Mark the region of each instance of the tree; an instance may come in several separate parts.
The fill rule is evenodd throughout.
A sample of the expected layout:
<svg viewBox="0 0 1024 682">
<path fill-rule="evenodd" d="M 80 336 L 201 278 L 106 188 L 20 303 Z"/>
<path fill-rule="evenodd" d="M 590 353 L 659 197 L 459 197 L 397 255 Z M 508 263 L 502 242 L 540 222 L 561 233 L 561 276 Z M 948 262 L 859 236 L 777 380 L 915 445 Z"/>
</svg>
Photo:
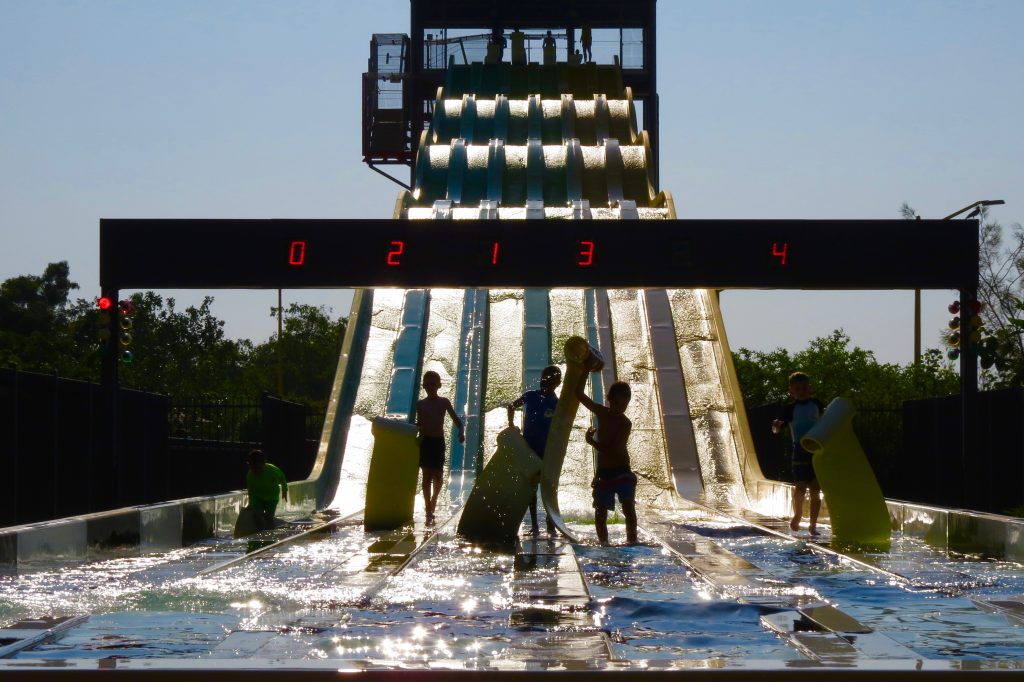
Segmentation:
<svg viewBox="0 0 1024 682">
<path fill-rule="evenodd" d="M 1024 303 L 1022 299 L 1024 276 L 1024 228 L 1019 222 L 1012 225 L 1009 240 L 1004 240 L 1004 231 L 1000 223 L 990 218 L 987 208 L 983 207 L 979 217 L 980 223 L 979 301 L 983 304 L 981 315 L 984 322 L 981 363 L 983 369 L 981 377 L 986 387 L 999 388 L 1024 385 L 1024 320 Z"/>
<path fill-rule="evenodd" d="M 979 221 L 979 276 L 978 299 L 982 306 L 980 314 L 984 325 L 981 331 L 982 340 L 979 344 L 982 369 L 980 378 L 984 388 L 1002 388 L 1024 385 L 1024 302 L 1021 297 L 1024 292 L 1024 226 L 1017 222 L 1011 227 L 1010 238 L 1006 239 L 1002 225 L 992 218 L 987 207 L 979 206 L 976 215 Z M 905 201 L 900 208 L 901 217 L 914 220 L 920 216 Z M 966 323 L 970 313 L 960 312 Z M 964 324 L 964 333 L 970 333 L 970 329 Z M 943 329 L 943 336 L 948 336 L 948 330 Z"/>
<path fill-rule="evenodd" d="M 69 294 L 79 286 L 70 280 L 70 270 L 67 261 L 48 264 L 41 276 L 26 275 L 9 278 L 0 285 L 0 363 L 16 365 L 23 369 L 39 371 L 64 373 L 72 363 L 68 357 L 73 354 L 66 330 L 69 321 L 76 315 L 77 308 L 69 305 Z"/>
<path fill-rule="evenodd" d="M 845 397 L 861 408 L 897 407 L 904 401 L 954 393 L 959 390 L 958 377 L 939 350 L 931 349 L 925 352 L 919 365 L 911 363 L 905 366 L 877 362 L 872 351 L 850 346 L 851 340 L 840 328 L 828 336 L 813 339 L 805 349 L 791 356 L 785 349 L 763 352 L 740 348 L 733 356 L 745 404 L 748 408 L 784 400 L 787 394 L 787 377 L 794 371 L 804 371 L 810 375 L 816 387 L 816 395 L 826 404 L 835 397 Z"/>
<path fill-rule="evenodd" d="M 168 394 L 175 397 L 187 397 L 214 401 L 245 393 L 243 369 L 252 344 L 248 341 L 236 341 L 224 338 L 223 323 L 210 312 L 213 297 L 205 297 L 200 307 L 190 306 L 183 311 L 176 310 L 174 298 L 164 299 L 153 291 L 132 294 L 134 362 L 121 365 L 120 377 L 123 384 L 142 390 Z"/>
<path fill-rule="evenodd" d="M 274 335 L 266 342 L 252 349 L 245 374 L 245 382 L 249 387 L 276 393 L 280 351 L 284 358 L 283 369 L 284 398 L 309 404 L 314 412 L 324 410 L 328 401 L 347 322 L 346 318 L 331 319 L 329 307 L 292 303 L 284 311 L 281 337 Z M 270 314 L 276 317 L 277 311 L 275 307 Z"/>
</svg>

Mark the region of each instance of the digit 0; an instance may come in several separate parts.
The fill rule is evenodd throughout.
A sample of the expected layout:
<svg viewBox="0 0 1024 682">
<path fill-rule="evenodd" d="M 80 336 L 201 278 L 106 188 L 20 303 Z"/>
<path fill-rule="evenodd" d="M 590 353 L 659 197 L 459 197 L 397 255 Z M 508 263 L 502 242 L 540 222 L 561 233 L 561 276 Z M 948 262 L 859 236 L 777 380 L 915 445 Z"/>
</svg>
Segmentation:
<svg viewBox="0 0 1024 682">
<path fill-rule="evenodd" d="M 289 255 L 289 265 L 294 266 L 300 266 L 304 264 L 306 248 L 306 242 L 302 241 L 293 241 L 290 246 Z"/>
</svg>

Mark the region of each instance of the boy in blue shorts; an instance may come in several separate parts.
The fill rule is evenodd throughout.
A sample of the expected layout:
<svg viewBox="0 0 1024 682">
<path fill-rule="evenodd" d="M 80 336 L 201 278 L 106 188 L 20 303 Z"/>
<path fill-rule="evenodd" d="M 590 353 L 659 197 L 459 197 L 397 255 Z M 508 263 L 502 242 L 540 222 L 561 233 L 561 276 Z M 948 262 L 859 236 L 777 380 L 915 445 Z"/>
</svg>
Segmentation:
<svg viewBox="0 0 1024 682">
<path fill-rule="evenodd" d="M 587 374 L 583 373 L 575 390 L 577 399 L 597 417 L 598 428 L 588 428 L 585 441 L 597 450 L 597 470 L 592 484 L 596 532 L 601 545 L 608 546 L 607 512 L 614 510 L 616 496 L 618 496 L 626 523 L 627 545 L 637 545 L 637 518 L 635 506 L 636 476 L 631 470 L 627 444 L 632 425 L 625 412 L 631 399 L 631 390 L 628 383 L 620 381 L 613 383 L 606 392 L 607 405 L 599 405 L 588 397 L 585 392 Z"/>
<path fill-rule="evenodd" d="M 798 371 L 791 374 L 788 380 L 788 393 L 795 401 L 786 404 L 778 418 L 772 422 L 772 433 L 780 433 L 785 425 L 789 425 L 793 441 L 792 468 L 795 487 L 793 501 L 794 513 L 789 526 L 795 532 L 799 530 L 805 494 L 810 493 L 810 508 L 809 531 L 812 536 L 818 535 L 816 524 L 821 504 L 820 488 L 817 482 L 812 462 L 812 454 L 804 449 L 800 444 L 800 440 L 814 425 L 823 413 L 824 405 L 817 399 L 812 397 L 814 387 L 807 374 Z"/>
<path fill-rule="evenodd" d="M 543 458 L 546 443 L 552 420 L 558 400 L 555 390 L 561 383 L 562 377 L 560 368 L 554 365 L 550 365 L 541 372 L 540 388 L 526 392 L 514 401 L 506 405 L 509 426 L 514 426 L 514 411 L 522 406 L 524 413 L 522 434 L 528 444 L 539 457 Z M 537 506 L 537 494 L 535 489 L 529 507 L 531 521 L 532 535 L 538 535 Z M 555 528 L 550 518 L 547 518 L 547 531 L 549 535 L 555 535 Z"/>
</svg>

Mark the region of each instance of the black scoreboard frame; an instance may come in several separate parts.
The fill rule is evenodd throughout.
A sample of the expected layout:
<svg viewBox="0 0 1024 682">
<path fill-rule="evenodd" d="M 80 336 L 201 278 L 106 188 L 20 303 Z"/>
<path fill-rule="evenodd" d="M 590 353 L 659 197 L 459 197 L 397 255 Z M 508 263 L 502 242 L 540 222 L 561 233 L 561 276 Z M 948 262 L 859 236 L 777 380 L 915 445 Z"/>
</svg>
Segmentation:
<svg viewBox="0 0 1024 682">
<path fill-rule="evenodd" d="M 978 279 L 978 221 L 972 220 L 435 220 L 420 221 L 356 219 L 299 220 L 105 219 L 100 221 L 100 283 L 104 290 L 178 288 L 310 288 L 543 287 L 837 289 L 976 289 Z"/>
</svg>

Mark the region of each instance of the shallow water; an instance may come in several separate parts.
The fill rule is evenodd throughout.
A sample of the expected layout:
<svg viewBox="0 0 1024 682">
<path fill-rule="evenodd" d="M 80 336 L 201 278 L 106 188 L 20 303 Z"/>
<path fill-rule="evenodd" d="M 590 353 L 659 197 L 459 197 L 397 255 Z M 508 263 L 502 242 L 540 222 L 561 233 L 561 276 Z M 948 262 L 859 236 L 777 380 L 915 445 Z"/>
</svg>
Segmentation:
<svg viewBox="0 0 1024 682">
<path fill-rule="evenodd" d="M 583 542 L 573 547 L 592 599 L 582 606 L 539 597 L 558 576 L 552 556 L 520 557 L 467 545 L 443 527 L 396 575 L 391 575 L 403 558 L 369 551 L 387 533 L 366 534 L 355 521 L 329 535 L 315 536 L 202 579 L 197 573 L 245 548 L 245 542 L 218 540 L 167 553 L 111 560 L 73 567 L 42 566 L 32 573 L 0 579 L 0 617 L 6 624 L 27 616 L 91 614 L 89 620 L 53 641 L 16 655 L 17 659 L 126 657 L 131 658 L 242 658 L 254 651 L 232 645 L 232 631 L 262 631 L 266 636 L 258 654 L 299 660 L 344 659 L 417 662 L 456 659 L 465 663 L 565 658 L 638 662 L 720 661 L 728 664 L 751 660 L 798 661 L 805 655 L 760 624 L 760 617 L 780 610 L 777 605 L 726 598 L 660 546 L 597 547 L 592 526 L 574 524 Z M 889 556 L 865 557 L 913 578 L 903 583 L 833 557 L 812 553 L 802 542 L 774 537 L 731 523 L 689 522 L 677 525 L 679 532 L 696 533 L 755 565 L 766 593 L 815 595 L 926 659 L 1024 660 L 1024 631 L 1004 616 L 981 611 L 970 600 L 1008 598 L 1024 593 L 1024 572 L 1019 565 L 939 553 L 914 540 L 898 537 Z M 622 541 L 623 525 L 611 525 L 612 542 Z M 409 539 L 419 542 L 426 536 L 421 529 Z"/>
</svg>

